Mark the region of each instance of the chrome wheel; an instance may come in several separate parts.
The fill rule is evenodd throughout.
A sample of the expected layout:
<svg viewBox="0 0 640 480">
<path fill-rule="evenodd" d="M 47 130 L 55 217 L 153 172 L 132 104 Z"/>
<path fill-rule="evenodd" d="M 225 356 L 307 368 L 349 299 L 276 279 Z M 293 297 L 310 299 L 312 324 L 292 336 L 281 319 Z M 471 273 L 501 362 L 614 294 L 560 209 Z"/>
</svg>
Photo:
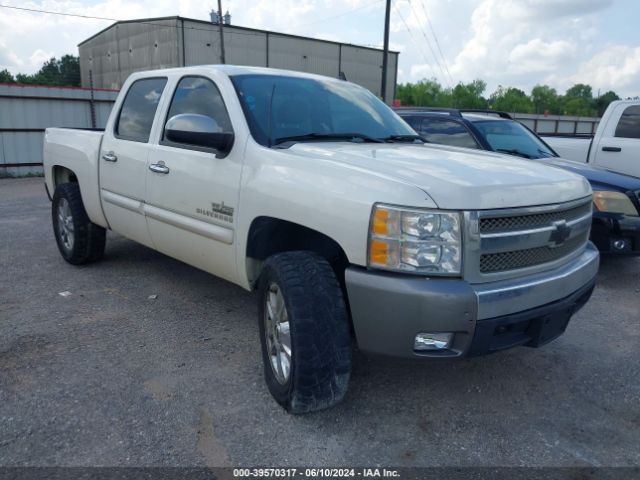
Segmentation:
<svg viewBox="0 0 640 480">
<path fill-rule="evenodd" d="M 283 385 L 288 381 L 291 370 L 291 356 L 292 352 L 291 345 L 290 325 L 283 295 L 280 289 L 276 283 L 271 283 L 264 298 L 265 303 L 264 316 L 267 353 L 271 367 L 278 382 Z"/>
<path fill-rule="evenodd" d="M 73 219 L 69 203 L 66 198 L 61 198 L 58 204 L 57 211 L 58 232 L 63 245 L 66 250 L 70 251 L 73 249 L 74 241 L 74 228 Z"/>
</svg>

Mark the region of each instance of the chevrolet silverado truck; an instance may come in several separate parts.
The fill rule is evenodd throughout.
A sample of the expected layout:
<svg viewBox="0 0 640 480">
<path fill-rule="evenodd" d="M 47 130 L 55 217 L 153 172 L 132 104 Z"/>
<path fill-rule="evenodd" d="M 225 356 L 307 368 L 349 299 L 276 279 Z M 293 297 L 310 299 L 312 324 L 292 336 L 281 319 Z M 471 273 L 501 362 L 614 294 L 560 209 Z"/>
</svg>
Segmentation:
<svg viewBox="0 0 640 480">
<path fill-rule="evenodd" d="M 640 255 L 640 178 L 617 173 L 592 165 L 560 158 L 558 154 L 534 132 L 512 118 L 508 113 L 489 110 L 483 111 L 417 107 L 402 107 L 395 111 L 427 141 L 448 145 L 487 150 L 512 155 L 564 169 L 582 175 L 589 181 L 594 192 L 594 209 L 590 239 L 602 253 L 629 255 Z"/>
<path fill-rule="evenodd" d="M 571 160 L 585 162 L 615 172 L 640 177 L 640 100 L 622 100 L 612 102 L 608 107 L 599 123 L 594 136 L 584 135 L 541 135 L 548 144 L 556 150 L 561 157 Z"/>
<path fill-rule="evenodd" d="M 55 128 L 46 129 L 44 148 L 46 189 L 51 193 L 53 230 L 62 257 L 71 264 L 85 264 L 102 258 L 107 229 L 257 293 L 259 330 L 266 384 L 274 399 L 289 412 L 299 414 L 332 406 L 342 399 L 349 385 L 353 341 L 361 351 L 415 359 L 452 358 L 485 354 L 520 345 L 539 347 L 563 333 L 572 315 L 589 300 L 600 261 L 598 251 L 589 241 L 593 190 L 582 176 L 530 162 L 508 159 L 492 153 L 424 145 L 418 134 L 369 91 L 346 81 L 296 72 L 239 66 L 202 66 L 134 73 L 126 80 L 103 132 Z"/>
</svg>

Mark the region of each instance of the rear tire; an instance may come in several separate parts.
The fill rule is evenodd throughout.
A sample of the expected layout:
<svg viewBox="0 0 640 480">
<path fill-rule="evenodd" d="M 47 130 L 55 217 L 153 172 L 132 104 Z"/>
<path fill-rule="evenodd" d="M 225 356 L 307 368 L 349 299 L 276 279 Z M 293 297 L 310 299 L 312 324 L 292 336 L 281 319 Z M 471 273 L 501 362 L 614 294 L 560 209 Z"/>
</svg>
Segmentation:
<svg viewBox="0 0 640 480">
<path fill-rule="evenodd" d="M 277 254 L 266 260 L 259 282 L 259 322 L 265 377 L 268 388 L 274 399 L 290 413 L 300 414 L 323 409 L 333 406 L 342 400 L 347 390 L 351 367 L 350 333 L 347 310 L 340 285 L 329 263 L 322 257 L 312 252 L 297 251 Z"/>
<path fill-rule="evenodd" d="M 83 204 L 78 183 L 64 183 L 57 186 L 54 193 L 52 204 L 52 218 L 54 234 L 60 252 L 64 259 L 71 264 L 78 265 L 89 263 L 99 260 L 104 254 L 106 239 L 106 230 L 102 227 L 91 222 L 87 214 Z"/>
</svg>

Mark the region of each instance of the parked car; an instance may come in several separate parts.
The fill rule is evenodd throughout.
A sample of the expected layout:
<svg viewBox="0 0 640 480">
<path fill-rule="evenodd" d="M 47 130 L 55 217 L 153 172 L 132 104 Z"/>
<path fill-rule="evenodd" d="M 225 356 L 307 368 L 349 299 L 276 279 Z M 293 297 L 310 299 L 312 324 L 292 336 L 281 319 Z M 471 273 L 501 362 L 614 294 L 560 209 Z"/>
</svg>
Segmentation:
<svg viewBox="0 0 640 480">
<path fill-rule="evenodd" d="M 550 145 L 564 158 L 594 165 L 616 172 L 640 177 L 640 113 L 640 100 L 622 100 L 612 102 L 608 107 L 599 123 L 594 136 L 586 135 L 542 135 L 545 141 Z"/>
<path fill-rule="evenodd" d="M 536 134 L 504 112 L 488 111 L 464 111 L 452 109 L 405 109 L 398 109 L 398 113 L 418 132 L 428 141 L 448 145 L 487 150 L 518 156 L 564 169 L 582 175 L 588 179 L 594 192 L 594 208 L 591 238 L 601 252 L 623 254 L 640 254 L 640 178 L 620 174 L 590 165 L 560 158 L 556 152 Z"/>
<path fill-rule="evenodd" d="M 134 73 L 124 84 L 103 132 L 49 127 L 44 138 L 45 185 L 52 194 L 53 232 L 62 257 L 72 264 L 86 264 L 104 256 L 106 228 L 250 290 L 257 290 L 259 331 L 266 383 L 275 401 L 294 414 L 330 407 L 343 398 L 350 378 L 352 330 L 360 350 L 409 358 L 448 358 L 489 353 L 519 345 L 537 347 L 561 335 L 572 315 L 591 297 L 600 254 L 589 240 L 593 191 L 583 177 L 555 168 L 484 152 L 438 147 L 425 148 L 419 136 L 388 107 L 366 89 L 342 80 L 297 72 L 225 65 L 192 67 Z"/>
</svg>

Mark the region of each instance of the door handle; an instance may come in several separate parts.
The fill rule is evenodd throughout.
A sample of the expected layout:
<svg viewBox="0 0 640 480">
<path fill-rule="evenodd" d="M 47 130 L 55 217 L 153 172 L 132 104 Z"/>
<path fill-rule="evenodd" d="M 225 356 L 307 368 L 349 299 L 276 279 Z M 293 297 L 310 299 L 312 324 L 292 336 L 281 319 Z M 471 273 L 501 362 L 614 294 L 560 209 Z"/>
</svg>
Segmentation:
<svg viewBox="0 0 640 480">
<path fill-rule="evenodd" d="M 156 173 L 168 174 L 170 171 L 169 167 L 168 167 L 163 163 L 165 162 L 157 162 L 159 163 L 149 165 L 149 170 L 150 170 Z"/>
<path fill-rule="evenodd" d="M 108 162 L 117 162 L 117 157 L 115 154 L 111 153 L 107 153 L 102 155 L 103 160 L 107 161 Z"/>
<path fill-rule="evenodd" d="M 602 151 L 611 152 L 621 152 L 622 149 L 619 147 L 612 147 L 604 146 L 603 148 L 602 146 Z"/>
</svg>

